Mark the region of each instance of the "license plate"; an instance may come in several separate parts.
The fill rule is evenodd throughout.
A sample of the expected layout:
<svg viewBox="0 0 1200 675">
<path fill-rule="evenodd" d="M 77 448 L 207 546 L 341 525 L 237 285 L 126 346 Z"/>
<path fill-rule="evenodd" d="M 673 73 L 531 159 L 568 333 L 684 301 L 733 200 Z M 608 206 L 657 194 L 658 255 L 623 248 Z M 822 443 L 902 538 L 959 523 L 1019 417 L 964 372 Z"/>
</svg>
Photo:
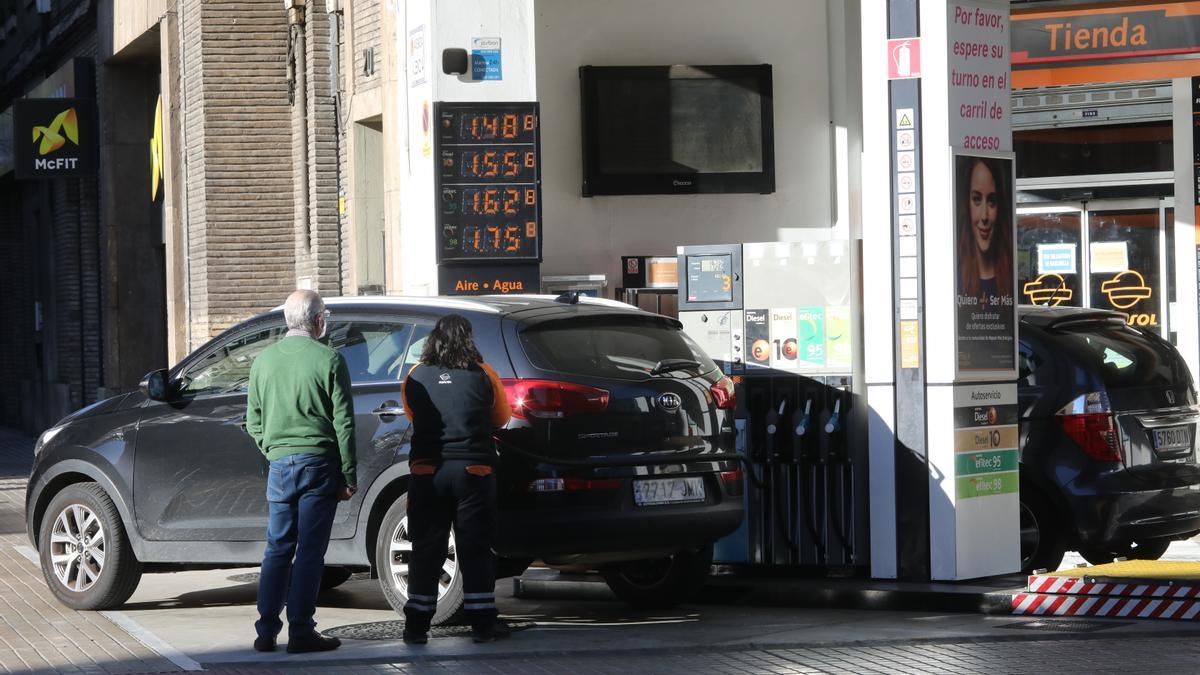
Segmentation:
<svg viewBox="0 0 1200 675">
<path fill-rule="evenodd" d="M 1192 446 L 1192 436 L 1190 426 L 1179 426 L 1162 428 L 1153 430 L 1153 441 L 1155 449 L 1161 451 L 1168 450 L 1190 449 Z"/>
<path fill-rule="evenodd" d="M 639 506 L 701 502 L 705 500 L 704 482 L 702 477 L 681 477 L 665 479 L 638 480 L 633 483 L 634 497 L 635 503 Z"/>
</svg>

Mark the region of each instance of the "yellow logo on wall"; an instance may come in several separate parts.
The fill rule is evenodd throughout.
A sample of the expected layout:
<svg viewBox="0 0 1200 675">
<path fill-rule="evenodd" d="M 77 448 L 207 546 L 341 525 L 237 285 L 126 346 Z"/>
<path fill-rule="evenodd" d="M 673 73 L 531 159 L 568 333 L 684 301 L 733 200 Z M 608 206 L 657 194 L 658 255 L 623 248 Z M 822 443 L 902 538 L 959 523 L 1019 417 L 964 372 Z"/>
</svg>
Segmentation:
<svg viewBox="0 0 1200 675">
<path fill-rule="evenodd" d="M 1073 298 L 1073 290 L 1066 286 L 1066 282 L 1061 275 L 1054 273 L 1045 273 L 1031 281 L 1025 283 L 1022 288 L 1023 293 L 1028 296 L 1033 304 L 1038 305 L 1053 301 L 1053 306 L 1057 306 Z"/>
<path fill-rule="evenodd" d="M 156 201 L 160 184 L 163 177 L 163 158 L 162 125 L 161 94 L 156 103 L 153 125 L 153 134 L 150 140 L 151 168 L 152 172 L 151 185 L 152 201 Z"/>
<path fill-rule="evenodd" d="M 1101 285 L 1101 292 L 1107 295 L 1112 306 L 1119 309 L 1129 309 L 1142 300 L 1149 299 L 1152 295 L 1152 289 L 1146 286 L 1144 278 L 1140 273 L 1134 270 L 1128 270 L 1119 273 Z"/>
<path fill-rule="evenodd" d="M 79 145 L 79 139 L 78 122 L 76 110 L 72 107 L 59 113 L 54 119 L 49 126 L 34 126 L 32 139 L 35 144 L 40 140 L 38 155 L 43 156 L 62 148 L 69 139 L 74 145 Z"/>
</svg>

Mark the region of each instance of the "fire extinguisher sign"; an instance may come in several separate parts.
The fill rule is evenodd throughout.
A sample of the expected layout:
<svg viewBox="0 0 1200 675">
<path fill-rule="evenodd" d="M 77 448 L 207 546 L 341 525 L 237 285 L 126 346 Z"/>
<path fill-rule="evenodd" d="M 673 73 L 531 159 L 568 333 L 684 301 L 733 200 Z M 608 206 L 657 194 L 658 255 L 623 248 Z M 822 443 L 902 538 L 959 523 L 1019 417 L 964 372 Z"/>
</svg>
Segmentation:
<svg viewBox="0 0 1200 675">
<path fill-rule="evenodd" d="M 920 38 L 915 37 L 888 39 L 888 79 L 902 79 L 919 78 L 921 74 L 920 49 Z"/>
</svg>

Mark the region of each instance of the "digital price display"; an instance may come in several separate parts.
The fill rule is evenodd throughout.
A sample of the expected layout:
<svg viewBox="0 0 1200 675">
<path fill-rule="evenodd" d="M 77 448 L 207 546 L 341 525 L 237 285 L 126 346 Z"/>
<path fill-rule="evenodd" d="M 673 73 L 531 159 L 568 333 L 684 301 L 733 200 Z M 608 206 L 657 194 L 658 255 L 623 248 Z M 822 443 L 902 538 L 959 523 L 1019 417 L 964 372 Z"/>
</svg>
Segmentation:
<svg viewBox="0 0 1200 675">
<path fill-rule="evenodd" d="M 541 261 L 541 241 L 540 144 L 537 103 L 437 103 L 435 117 L 438 121 L 435 156 L 439 159 L 436 189 L 439 201 L 438 262 L 507 261 Z"/>
<path fill-rule="evenodd" d="M 686 257 L 687 273 L 687 301 L 692 302 L 732 302 L 732 255 L 726 254 L 717 255 L 692 255 Z"/>
</svg>

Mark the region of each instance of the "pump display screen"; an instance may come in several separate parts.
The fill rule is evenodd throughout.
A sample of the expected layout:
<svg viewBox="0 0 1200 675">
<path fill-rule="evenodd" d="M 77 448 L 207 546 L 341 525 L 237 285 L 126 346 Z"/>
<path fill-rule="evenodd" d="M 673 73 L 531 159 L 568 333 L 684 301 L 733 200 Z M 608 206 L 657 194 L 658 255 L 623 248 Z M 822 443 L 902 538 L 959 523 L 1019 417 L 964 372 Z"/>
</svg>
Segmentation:
<svg viewBox="0 0 1200 675">
<path fill-rule="evenodd" d="M 437 248 L 438 262 L 497 261 L 541 261 L 540 137 L 537 103 L 437 103 L 436 108 L 437 130 L 434 156 L 438 158 L 436 189 L 438 201 Z"/>
<path fill-rule="evenodd" d="M 687 281 L 686 290 L 688 302 L 729 302 L 733 300 L 732 287 L 732 254 L 718 254 L 716 255 L 691 255 L 686 257 L 687 271 Z"/>
</svg>

